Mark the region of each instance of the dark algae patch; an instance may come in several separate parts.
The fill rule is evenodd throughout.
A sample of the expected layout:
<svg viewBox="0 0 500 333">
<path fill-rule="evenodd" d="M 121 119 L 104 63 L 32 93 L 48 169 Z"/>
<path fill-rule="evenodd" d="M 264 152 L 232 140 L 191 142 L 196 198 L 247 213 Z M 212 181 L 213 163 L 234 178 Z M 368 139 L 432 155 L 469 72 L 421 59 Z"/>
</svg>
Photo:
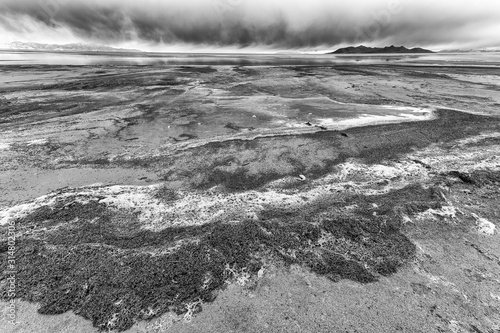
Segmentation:
<svg viewBox="0 0 500 333">
<path fill-rule="evenodd" d="M 97 197 L 74 195 L 60 199 L 50 206 L 43 206 L 15 222 L 18 236 L 16 245 L 17 297 L 23 300 L 40 303 L 41 314 L 58 314 L 71 311 L 89 320 L 101 330 L 126 330 L 138 321 L 151 319 L 168 312 L 182 313 L 201 310 L 201 304 L 213 301 L 238 272 L 245 272 L 255 277 L 265 264 L 272 263 L 282 266 L 300 265 L 334 282 L 347 279 L 361 283 L 372 283 L 382 276 L 389 276 L 415 257 L 415 247 L 403 233 L 403 216 L 412 216 L 430 209 L 440 209 L 444 199 L 439 189 L 413 185 L 382 195 L 371 196 L 339 193 L 329 197 L 310 201 L 300 211 L 293 207 L 267 208 L 255 219 L 241 220 L 235 223 L 220 221 L 198 226 L 171 227 L 156 231 L 142 229 L 136 212 L 110 208 Z M 475 116 L 452 111 L 440 111 L 438 119 L 410 124 L 397 124 L 348 129 L 342 132 L 326 131 L 311 134 L 211 143 L 176 156 L 173 168 L 164 170 L 175 180 L 181 171 L 187 180 L 198 176 L 197 184 L 202 190 L 221 184 L 228 190 L 241 191 L 259 188 L 286 175 L 305 175 L 308 181 L 333 171 L 336 165 L 350 158 L 357 158 L 369 163 L 390 159 L 434 143 L 445 143 L 487 130 L 498 130 L 499 118 Z M 465 186 L 498 186 L 498 173 L 484 171 L 456 172 L 438 176 L 445 181 L 461 182 Z M 7 301 L 7 230 L 3 225 L 0 229 L 0 296 Z M 165 185 L 154 194 L 155 198 L 167 204 L 179 199 L 177 191 Z M 318 158 L 307 154 L 307 145 L 324 152 Z M 160 166 L 173 162 L 160 157 L 148 163 Z M 289 168 L 269 169 L 269 160 Z"/>
<path fill-rule="evenodd" d="M 316 179 L 335 171 L 335 166 L 352 158 L 359 159 L 368 164 L 380 163 L 385 160 L 397 159 L 415 149 L 421 149 L 433 144 L 445 143 L 472 136 L 483 131 L 500 131 L 500 118 L 475 115 L 449 110 L 438 110 L 436 119 L 424 121 L 370 126 L 348 129 L 341 132 L 324 130 L 313 133 L 297 135 L 280 135 L 250 140 L 232 140 L 220 142 L 212 142 L 186 151 L 174 158 L 160 158 L 150 162 L 150 166 L 169 174 L 166 180 L 173 181 L 181 180 L 194 187 L 203 189 L 219 185 L 223 186 L 230 190 L 247 190 L 258 189 L 273 181 L 288 176 L 296 177 L 302 173 L 309 179 Z M 232 159 L 236 167 L 231 168 L 221 167 L 219 160 Z"/>
<path fill-rule="evenodd" d="M 333 281 L 348 279 L 362 283 L 376 282 L 378 277 L 390 275 L 414 256 L 415 247 L 401 232 L 403 214 L 410 215 L 441 206 L 442 198 L 436 189 L 410 186 L 404 189 L 377 196 L 354 195 L 313 201 L 304 210 L 271 209 L 264 211 L 258 219 L 229 223 L 222 221 L 199 226 L 172 227 L 157 231 L 143 230 L 133 212 L 116 211 L 99 202 L 99 198 L 80 199 L 68 198 L 58 201 L 51 207 L 40 207 L 27 216 L 16 221 L 19 236 L 16 255 L 18 290 L 16 297 L 40 304 L 39 312 L 43 314 L 59 314 L 70 311 L 90 320 L 101 330 L 126 330 L 139 320 L 148 320 L 170 311 L 180 314 L 186 313 L 194 304 L 211 302 L 234 276 L 235 272 L 245 272 L 255 277 L 265 263 L 273 262 L 283 266 L 300 265 Z M 8 299 L 5 281 L 7 276 L 5 241 L 0 244 L 1 298 Z M 168 201 L 172 195 L 168 190 L 157 193 Z M 3 241 L 7 231 L 0 228 Z M 345 212 L 347 206 L 356 208 Z M 201 304 L 194 309 L 200 312 Z"/>
</svg>

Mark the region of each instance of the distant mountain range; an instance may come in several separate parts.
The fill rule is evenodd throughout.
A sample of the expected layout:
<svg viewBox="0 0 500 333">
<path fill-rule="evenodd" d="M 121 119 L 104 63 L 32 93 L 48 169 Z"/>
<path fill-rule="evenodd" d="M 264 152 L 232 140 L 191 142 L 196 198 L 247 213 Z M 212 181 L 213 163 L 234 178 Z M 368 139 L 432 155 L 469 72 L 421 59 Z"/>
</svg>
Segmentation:
<svg viewBox="0 0 500 333">
<path fill-rule="evenodd" d="M 64 44 L 63 45 L 57 44 L 46 44 L 27 42 L 13 42 L 8 45 L 10 49 L 21 50 L 46 51 L 61 52 L 140 52 L 142 51 L 131 49 L 127 49 L 115 48 L 103 45 L 93 44 L 78 43 Z"/>
<path fill-rule="evenodd" d="M 409 49 L 403 46 L 398 47 L 393 45 L 391 46 L 381 48 L 371 47 L 367 47 L 362 45 L 357 47 L 350 47 L 342 48 L 328 54 L 379 54 L 396 53 L 394 54 L 403 53 L 434 53 L 433 51 L 421 48 L 415 48 Z"/>
</svg>

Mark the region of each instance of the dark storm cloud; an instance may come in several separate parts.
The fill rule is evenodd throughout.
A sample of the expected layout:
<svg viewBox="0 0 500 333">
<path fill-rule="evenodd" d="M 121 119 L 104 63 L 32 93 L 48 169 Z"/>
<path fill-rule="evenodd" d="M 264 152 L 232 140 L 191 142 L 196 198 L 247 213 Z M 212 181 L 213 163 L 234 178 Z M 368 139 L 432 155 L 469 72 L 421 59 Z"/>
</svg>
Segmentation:
<svg viewBox="0 0 500 333">
<path fill-rule="evenodd" d="M 138 41 L 158 43 L 182 43 L 240 46 L 257 45 L 292 48 L 298 48 L 351 43 L 374 42 L 395 43 L 409 45 L 433 45 L 443 43 L 477 43 L 479 38 L 483 44 L 500 43 L 499 39 L 492 31 L 500 32 L 500 6 L 496 0 L 482 0 L 480 4 L 472 4 L 468 1 L 392 0 L 354 0 L 348 1 L 320 0 L 278 0 L 274 1 L 252 0 L 144 0 L 140 1 L 122 0 L 0 0 L 0 22 L 5 34 L 11 32 L 36 34 L 36 29 L 63 29 L 77 37 L 89 41 L 111 43 Z"/>
</svg>

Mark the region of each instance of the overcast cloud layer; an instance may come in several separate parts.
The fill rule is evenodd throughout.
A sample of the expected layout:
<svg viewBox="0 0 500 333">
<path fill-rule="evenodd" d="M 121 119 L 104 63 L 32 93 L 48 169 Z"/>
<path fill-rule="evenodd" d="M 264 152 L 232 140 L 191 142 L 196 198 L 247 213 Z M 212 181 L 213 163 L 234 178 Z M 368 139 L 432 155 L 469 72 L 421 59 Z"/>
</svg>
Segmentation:
<svg viewBox="0 0 500 333">
<path fill-rule="evenodd" d="M 453 47 L 491 47 L 500 46 L 500 0 L 455 1 L 443 0 L 351 0 L 347 1 L 329 0 L 118 0 L 0 0 L 0 44 L 19 40 L 24 41 L 56 43 L 89 42 L 113 45 L 138 45 L 152 48 L 173 45 L 184 45 L 240 48 L 245 47 L 281 49 L 298 49 L 329 48 L 341 45 L 353 44 L 422 46 L 434 48 Z"/>
</svg>

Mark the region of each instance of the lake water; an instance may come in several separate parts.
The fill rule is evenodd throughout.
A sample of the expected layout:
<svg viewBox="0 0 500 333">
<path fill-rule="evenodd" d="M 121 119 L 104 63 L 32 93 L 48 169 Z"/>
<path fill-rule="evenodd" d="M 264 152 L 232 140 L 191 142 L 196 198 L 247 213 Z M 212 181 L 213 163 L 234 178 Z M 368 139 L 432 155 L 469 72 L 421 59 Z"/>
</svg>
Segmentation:
<svg viewBox="0 0 500 333">
<path fill-rule="evenodd" d="M 22 51 L 0 51 L 0 66 L 9 65 L 161 65 L 268 65 L 272 66 L 287 65 L 356 65 L 384 64 L 407 65 L 423 65 L 444 66 L 448 65 L 459 66 L 477 66 L 500 67 L 500 53 L 454 53 L 420 54 L 336 55 L 315 55 L 279 54 L 275 55 L 265 54 L 207 54 L 165 53 L 81 53 Z"/>
</svg>

